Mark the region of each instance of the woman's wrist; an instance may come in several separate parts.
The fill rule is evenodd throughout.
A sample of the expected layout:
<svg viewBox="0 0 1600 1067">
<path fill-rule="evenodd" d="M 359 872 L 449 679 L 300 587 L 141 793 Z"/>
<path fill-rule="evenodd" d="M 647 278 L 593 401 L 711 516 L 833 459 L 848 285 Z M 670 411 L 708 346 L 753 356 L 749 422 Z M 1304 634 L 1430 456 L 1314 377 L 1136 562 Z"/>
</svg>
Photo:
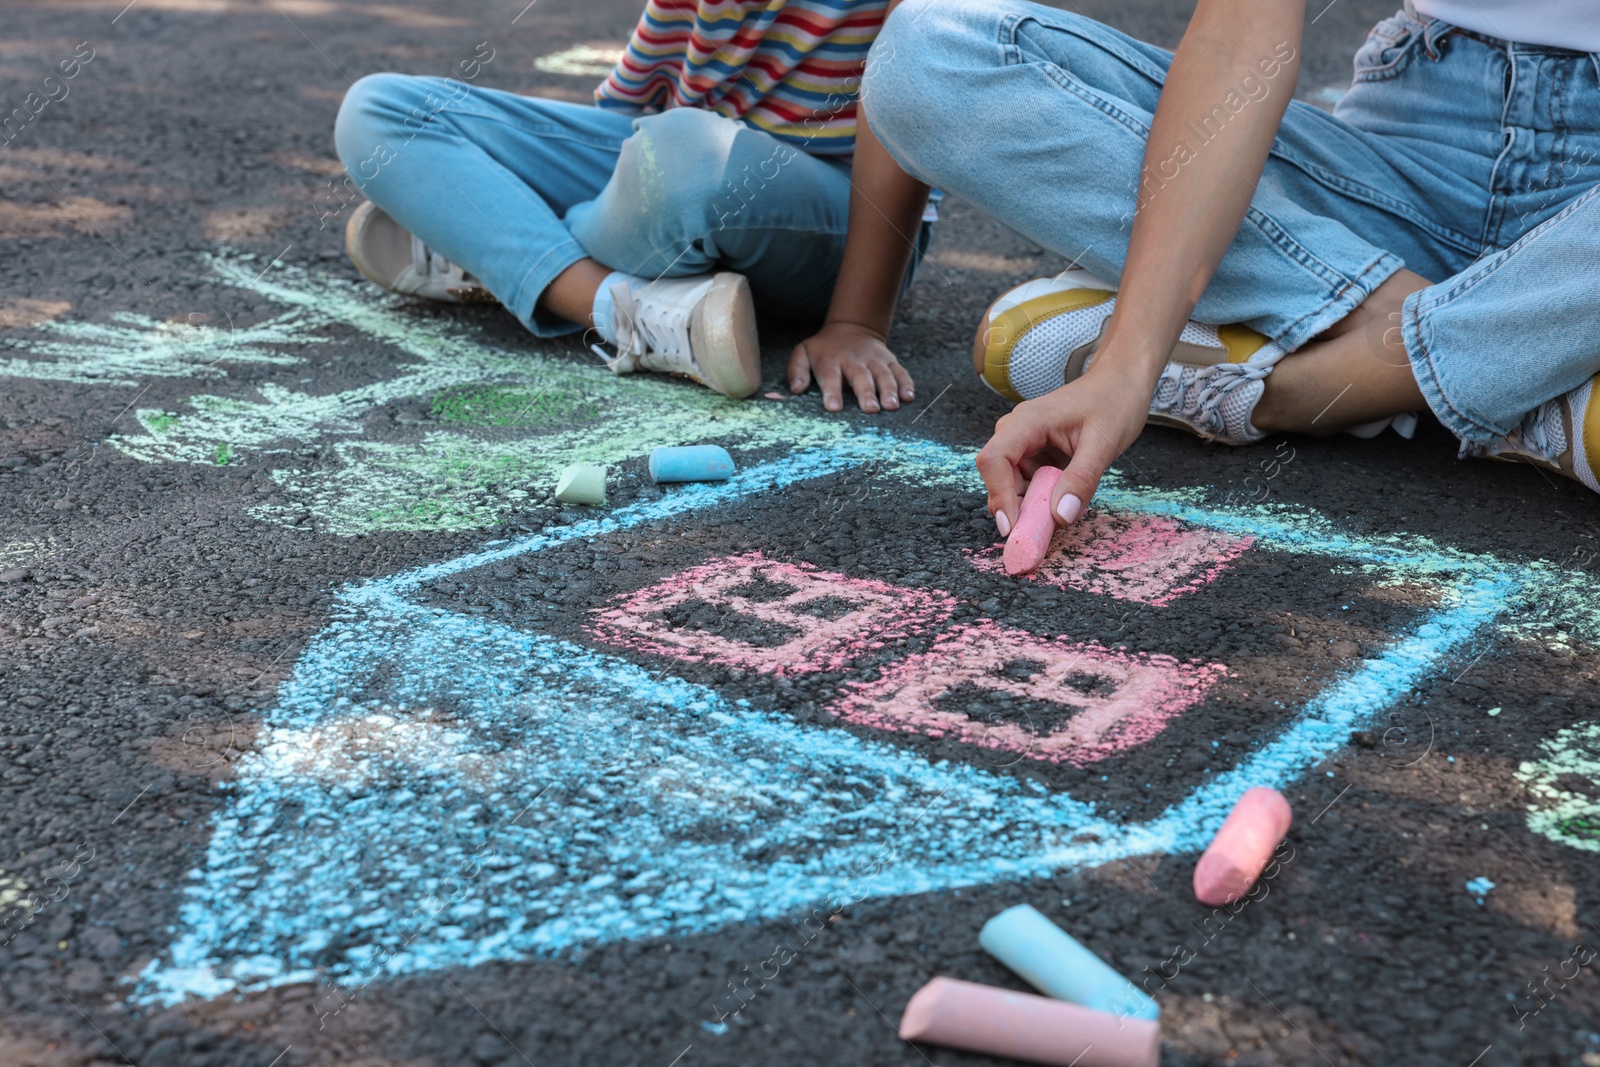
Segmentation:
<svg viewBox="0 0 1600 1067">
<path fill-rule="evenodd" d="M 1113 377 L 1131 388 L 1138 387 L 1148 394 L 1153 394 L 1167 361 L 1167 355 L 1150 346 L 1137 348 L 1126 344 L 1115 344 L 1111 338 L 1106 338 L 1084 372 L 1084 377 L 1093 376 L 1096 381 L 1108 377 Z"/>
</svg>

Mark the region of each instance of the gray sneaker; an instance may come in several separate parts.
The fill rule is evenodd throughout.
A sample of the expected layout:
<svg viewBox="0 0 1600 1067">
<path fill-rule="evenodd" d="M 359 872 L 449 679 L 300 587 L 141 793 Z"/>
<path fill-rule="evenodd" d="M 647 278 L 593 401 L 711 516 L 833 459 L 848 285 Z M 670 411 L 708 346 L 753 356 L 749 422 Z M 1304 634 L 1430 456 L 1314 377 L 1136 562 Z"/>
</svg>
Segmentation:
<svg viewBox="0 0 1600 1067">
<path fill-rule="evenodd" d="M 1231 445 L 1241 445 L 1261 440 L 1266 435 L 1252 425 L 1251 417 L 1264 392 L 1264 380 L 1273 366 L 1251 362 L 1196 365 L 1172 361 L 1163 369 L 1150 405 L 1148 419 L 1150 423 L 1183 429 L 1207 439 Z"/>
</svg>

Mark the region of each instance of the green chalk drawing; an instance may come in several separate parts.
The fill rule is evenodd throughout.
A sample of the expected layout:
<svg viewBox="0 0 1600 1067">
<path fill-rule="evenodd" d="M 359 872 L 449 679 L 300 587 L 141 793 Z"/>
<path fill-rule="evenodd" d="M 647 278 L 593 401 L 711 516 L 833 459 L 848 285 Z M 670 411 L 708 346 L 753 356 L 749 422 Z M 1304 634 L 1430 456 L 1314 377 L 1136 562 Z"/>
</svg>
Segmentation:
<svg viewBox="0 0 1600 1067">
<path fill-rule="evenodd" d="M 279 520 L 309 513 L 329 532 L 350 535 L 376 530 L 462 530 L 494 526 L 508 513 L 548 501 L 559 473 L 573 462 L 611 465 L 646 454 L 651 447 L 718 439 L 740 449 L 814 445 L 844 437 L 850 430 L 841 420 L 776 420 L 759 405 L 727 400 L 697 387 L 641 377 L 619 383 L 604 372 L 572 368 L 610 395 L 595 422 L 510 442 L 490 442 L 448 432 L 429 433 L 420 445 L 359 441 L 335 444 L 336 465 L 273 472 L 292 504 L 259 506 L 251 513 L 261 519 Z M 437 504 L 436 509 L 418 510 L 411 505 L 421 499 Z"/>
<path fill-rule="evenodd" d="M 25 913 L 30 919 L 36 909 L 35 902 L 40 898 L 29 892 L 29 885 L 19 876 L 0 869 L 0 914 L 13 913 L 14 909 Z"/>
<path fill-rule="evenodd" d="M 1600 723 L 1581 723 L 1562 730 L 1542 744 L 1544 759 L 1521 763 L 1516 776 L 1527 786 L 1535 801 L 1529 805 L 1527 823 L 1530 830 L 1556 842 L 1586 851 L 1600 852 Z"/>
<path fill-rule="evenodd" d="M 547 389 L 492 386 L 451 390 L 434 397 L 430 413 L 431 417 L 442 424 L 482 427 L 509 427 L 536 426 L 556 422 L 586 421 L 596 417 L 597 409 L 580 395 Z"/>
<path fill-rule="evenodd" d="M 278 351 L 268 346 L 323 343 L 329 339 L 310 332 L 324 324 L 311 308 L 298 308 L 264 322 L 239 328 L 162 321 L 127 312 L 113 314 L 111 323 L 46 322 L 34 329 L 49 339 L 39 341 L 7 340 L 4 347 L 25 350 L 29 358 L 0 359 L 0 376 L 131 386 L 144 376 L 225 378 L 226 372 L 219 364 L 293 365 L 302 361 L 298 355 Z"/>
<path fill-rule="evenodd" d="M 316 331 L 351 329 L 398 353 L 395 376 L 322 396 L 270 381 L 253 387 L 246 396 L 194 395 L 178 410 L 142 409 L 134 413 L 138 429 L 113 435 L 107 442 L 140 461 L 233 466 L 273 456 L 283 503 L 257 505 L 250 514 L 265 521 L 347 535 L 378 531 L 466 530 L 492 527 L 518 511 L 546 502 L 561 469 L 574 462 L 618 465 L 657 446 L 718 440 L 736 453 L 837 442 L 855 433 L 846 422 L 799 405 L 730 401 L 696 386 L 651 376 L 615 377 L 600 367 L 538 352 L 536 341 L 501 350 L 458 321 L 422 315 L 368 285 L 318 276 L 287 265 L 264 276 L 245 258 L 223 253 L 209 260 L 221 281 L 287 308 L 268 322 L 230 332 L 121 315 L 110 325 L 51 323 L 40 326 L 52 339 L 29 347 L 35 359 L 0 361 L 0 373 L 130 385 L 132 374 L 226 378 L 219 365 L 237 361 L 293 366 L 302 358 L 277 349 L 328 341 Z M 1589 594 L 1593 581 L 1586 573 L 1537 560 L 1523 566 L 1522 601 L 1504 617 L 1499 631 L 1510 639 L 1559 648 L 1600 647 L 1600 599 Z M 1428 584 L 1501 567 L 1493 557 L 1441 548 L 1427 563 L 1366 566 L 1373 579 L 1388 584 Z M 411 442 L 363 440 L 367 418 L 393 402 L 427 402 L 436 426 Z M 891 456 L 843 476 L 852 498 L 891 486 L 903 472 Z M 1164 498 L 1176 514 L 1214 496 L 1199 488 L 1143 495 L 1145 503 Z M 1259 512 L 1331 535 L 1331 526 L 1314 515 L 1267 504 Z M 973 489 L 975 473 L 965 464 L 939 475 L 919 466 L 917 479 Z M 1102 486 L 1103 502 L 1114 505 L 1120 480 L 1113 474 Z M 491 438 L 519 427 L 540 432 L 508 441 Z"/>
<path fill-rule="evenodd" d="M 832 441 L 852 432 L 840 419 L 785 412 L 773 405 L 729 400 L 696 386 L 646 375 L 618 378 L 596 364 L 588 366 L 528 349 L 508 351 L 488 345 L 459 323 L 411 315 L 369 286 L 323 278 L 286 266 L 263 278 L 236 260 L 216 256 L 211 262 L 224 281 L 312 316 L 320 326 L 343 324 L 390 345 L 412 359 L 395 377 L 336 393 L 316 396 L 270 382 L 257 386 L 253 400 L 200 394 L 189 399 L 190 410 L 175 419 L 168 411 L 144 410 L 135 413 L 142 432 L 114 435 L 110 440 L 121 452 L 149 462 L 215 463 L 218 441 L 230 443 L 230 463 L 248 463 L 253 456 L 296 453 L 315 442 L 324 453 L 312 470 L 293 467 L 273 472 L 290 503 L 253 508 L 252 515 L 267 521 L 298 524 L 308 513 L 320 529 L 349 535 L 378 530 L 458 530 L 493 526 L 509 513 L 546 498 L 560 470 L 573 461 L 613 465 L 661 445 L 720 439 L 737 448 L 803 447 Z M 487 443 L 464 434 L 430 433 L 421 444 L 361 441 L 326 442 L 328 437 L 361 435 L 363 418 L 380 407 L 403 399 L 444 397 L 445 414 L 461 417 L 461 430 L 475 419 L 493 426 L 506 396 L 534 398 L 533 415 L 549 400 L 550 422 L 589 421 L 518 441 Z M 457 453 L 476 456 L 483 462 L 457 462 Z"/>
</svg>

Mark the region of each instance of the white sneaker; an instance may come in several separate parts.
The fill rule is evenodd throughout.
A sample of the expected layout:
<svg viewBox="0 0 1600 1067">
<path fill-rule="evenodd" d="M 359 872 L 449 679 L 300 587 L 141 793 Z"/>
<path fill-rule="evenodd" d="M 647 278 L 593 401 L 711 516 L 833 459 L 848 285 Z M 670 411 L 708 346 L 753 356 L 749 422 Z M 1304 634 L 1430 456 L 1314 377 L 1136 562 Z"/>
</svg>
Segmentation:
<svg viewBox="0 0 1600 1067">
<path fill-rule="evenodd" d="M 648 370 L 685 376 L 733 399 L 752 395 L 760 385 L 760 356 L 753 304 L 747 279 L 738 273 L 725 272 L 709 275 L 661 279 L 639 285 L 617 284 L 612 288 L 612 325 L 618 356 L 608 363 L 619 374 Z"/>
<path fill-rule="evenodd" d="M 989 388 L 1015 402 L 1040 397 L 1083 374 L 1098 347 L 1117 300 L 1114 286 L 1079 268 L 1050 278 L 1032 280 L 1001 295 L 986 313 L 974 346 L 974 366 Z M 1229 444 L 1247 443 L 1265 436 L 1250 424 L 1249 417 L 1264 390 L 1262 380 L 1286 353 L 1263 335 L 1240 325 L 1213 326 L 1192 322 L 1186 324 L 1157 386 L 1149 411 L 1149 422 L 1181 428 Z"/>
<path fill-rule="evenodd" d="M 1600 492 L 1600 479 L 1595 471 L 1600 462 L 1600 382 L 1600 376 L 1596 376 L 1576 389 L 1541 405 L 1528 414 L 1510 434 L 1487 444 L 1462 443 L 1460 456 L 1530 463 L 1574 479 L 1592 490 Z"/>
<path fill-rule="evenodd" d="M 368 200 L 359 205 L 348 220 L 345 233 L 347 252 L 362 274 L 383 288 L 401 294 L 454 303 L 496 303 L 496 298 L 473 276 L 433 251 L 374 204 Z"/>
</svg>

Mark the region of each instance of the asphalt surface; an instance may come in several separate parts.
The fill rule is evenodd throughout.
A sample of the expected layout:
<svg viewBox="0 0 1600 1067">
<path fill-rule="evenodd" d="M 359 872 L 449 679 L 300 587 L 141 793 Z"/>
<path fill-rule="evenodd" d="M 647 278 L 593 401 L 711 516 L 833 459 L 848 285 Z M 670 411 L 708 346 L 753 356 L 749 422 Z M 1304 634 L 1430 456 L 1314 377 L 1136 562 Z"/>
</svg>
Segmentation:
<svg viewBox="0 0 1600 1067">
<path fill-rule="evenodd" d="M 919 381 L 919 401 L 889 416 L 826 415 L 817 396 L 731 405 L 677 382 L 611 379 L 576 342 L 535 342 L 498 309 L 426 307 L 372 291 L 342 256 L 330 127 L 348 81 L 375 70 L 442 73 L 492 46 L 479 85 L 583 100 L 604 60 L 637 16 L 628 0 L 446 5 L 143 0 L 6 5 L 0 104 L 53 93 L 0 153 L 0 333 L 0 1065 L 978 1064 L 996 1060 L 898 1041 L 893 1030 L 910 995 L 935 974 L 1025 988 L 976 944 L 983 921 L 1029 901 L 1128 975 L 1159 991 L 1166 1064 L 1600 1064 L 1600 984 L 1591 973 L 1600 795 L 1594 792 L 1600 500 L 1530 468 L 1456 461 L 1453 439 L 1426 419 L 1414 441 L 1286 438 L 1235 450 L 1152 429 L 1120 461 L 1093 544 L 1069 546 L 1053 579 L 1012 581 L 989 567 L 994 539 L 968 461 L 1004 407 L 970 376 L 970 330 L 995 293 L 1064 261 L 952 202 L 891 339 Z M 1223 915 L 1195 904 L 1188 884 L 1204 833 L 1250 781 L 1279 783 L 1297 812 L 1287 851 L 1260 898 Z M 1301 95 L 1331 101 L 1381 4 L 1336 0 L 1311 24 Z M 744 472 L 719 490 L 652 486 L 641 459 L 652 443 L 725 443 Z M 1083 3 L 1085 12 L 1171 47 L 1188 14 L 1184 5 Z M 562 509 L 550 499 L 556 471 L 575 458 L 611 464 L 605 510 Z M 799 327 L 771 322 L 762 335 L 774 385 Z M 1085 707 L 1115 721 L 1086 741 L 1069 724 Z M 1059 662 L 1070 700 L 1027 682 Z M 65 95 L 45 74 L 76 55 Z M 989 675 L 959 666 L 996 650 Z"/>
</svg>

